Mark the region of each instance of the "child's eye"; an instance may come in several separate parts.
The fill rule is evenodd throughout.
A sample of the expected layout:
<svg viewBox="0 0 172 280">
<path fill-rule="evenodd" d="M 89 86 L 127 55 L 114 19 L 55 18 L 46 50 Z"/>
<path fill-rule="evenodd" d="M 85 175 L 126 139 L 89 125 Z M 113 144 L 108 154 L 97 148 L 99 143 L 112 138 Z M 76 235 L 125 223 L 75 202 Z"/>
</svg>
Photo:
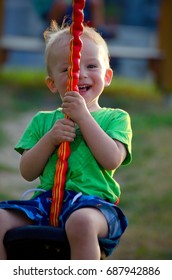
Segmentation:
<svg viewBox="0 0 172 280">
<path fill-rule="evenodd" d="M 90 64 L 89 63 L 88 68 L 92 69 L 98 67 L 94 64 Z"/>
</svg>

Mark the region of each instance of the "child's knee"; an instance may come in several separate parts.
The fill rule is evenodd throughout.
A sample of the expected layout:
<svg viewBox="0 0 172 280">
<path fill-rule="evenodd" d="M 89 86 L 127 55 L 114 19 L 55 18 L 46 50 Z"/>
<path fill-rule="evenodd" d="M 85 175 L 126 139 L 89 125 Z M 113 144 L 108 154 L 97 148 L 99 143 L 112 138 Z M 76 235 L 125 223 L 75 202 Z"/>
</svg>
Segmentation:
<svg viewBox="0 0 172 280">
<path fill-rule="evenodd" d="M 7 230 L 18 227 L 22 226 L 33 223 L 28 219 L 24 213 L 18 211 L 13 209 L 13 210 L 4 209 L 0 209 L 0 224 L 2 229 L 2 227 L 6 230 Z"/>
<path fill-rule="evenodd" d="M 77 210 L 71 214 L 66 223 L 65 228 L 67 235 L 67 236 L 76 237 L 83 237 L 91 232 L 93 232 L 95 228 L 94 225 L 94 220 L 92 216 L 87 209 L 82 208 L 82 209 Z"/>
</svg>

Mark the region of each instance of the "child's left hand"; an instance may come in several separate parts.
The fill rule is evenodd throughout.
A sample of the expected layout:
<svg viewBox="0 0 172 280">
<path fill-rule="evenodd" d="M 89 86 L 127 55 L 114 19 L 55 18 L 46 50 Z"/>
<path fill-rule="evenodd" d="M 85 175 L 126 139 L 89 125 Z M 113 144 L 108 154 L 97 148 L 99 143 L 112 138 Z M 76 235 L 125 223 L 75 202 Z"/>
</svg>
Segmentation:
<svg viewBox="0 0 172 280">
<path fill-rule="evenodd" d="M 78 123 L 79 120 L 85 116 L 89 114 L 89 112 L 86 103 L 84 99 L 78 92 L 72 91 L 70 92 L 66 92 L 66 93 L 63 99 L 62 108 L 62 112 L 68 116 L 71 119 L 75 122 Z"/>
</svg>

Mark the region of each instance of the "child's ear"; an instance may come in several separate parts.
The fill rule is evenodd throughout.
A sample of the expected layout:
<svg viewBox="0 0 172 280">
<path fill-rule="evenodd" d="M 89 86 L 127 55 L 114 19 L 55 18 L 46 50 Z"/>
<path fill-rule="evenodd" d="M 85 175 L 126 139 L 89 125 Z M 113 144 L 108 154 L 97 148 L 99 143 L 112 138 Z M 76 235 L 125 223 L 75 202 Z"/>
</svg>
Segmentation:
<svg viewBox="0 0 172 280">
<path fill-rule="evenodd" d="M 106 69 L 105 78 L 105 85 L 107 88 L 110 84 L 113 77 L 113 70 L 111 68 L 107 68 L 109 69 Z"/>
<path fill-rule="evenodd" d="M 47 86 L 52 93 L 56 93 L 57 91 L 57 89 L 53 79 L 51 77 L 47 76 L 45 80 L 45 82 Z"/>
</svg>

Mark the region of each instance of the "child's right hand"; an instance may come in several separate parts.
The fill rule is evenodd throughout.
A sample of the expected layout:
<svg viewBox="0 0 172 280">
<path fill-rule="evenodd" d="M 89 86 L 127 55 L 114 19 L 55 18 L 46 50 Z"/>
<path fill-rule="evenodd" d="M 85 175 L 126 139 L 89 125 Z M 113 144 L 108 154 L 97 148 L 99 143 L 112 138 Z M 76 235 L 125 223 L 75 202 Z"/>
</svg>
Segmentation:
<svg viewBox="0 0 172 280">
<path fill-rule="evenodd" d="M 37 143 L 37 144 L 33 146 L 34 147 L 30 149 L 25 151 L 22 155 L 20 165 L 20 171 L 22 175 L 25 180 L 30 181 L 32 181 L 39 177 L 42 173 L 49 158 L 55 150 L 57 146 L 61 144 L 61 142 L 68 141 L 66 142 L 71 142 L 74 140 L 75 136 L 75 124 L 72 120 L 63 118 L 57 121 L 49 132 L 44 135 Z"/>
<path fill-rule="evenodd" d="M 76 137 L 75 130 L 75 124 L 72 120 L 64 118 L 57 121 L 52 128 L 48 133 L 51 141 L 54 146 L 57 146 L 61 144 L 61 142 L 66 142 L 64 141 L 70 142 L 74 141 L 75 135 Z"/>
</svg>

